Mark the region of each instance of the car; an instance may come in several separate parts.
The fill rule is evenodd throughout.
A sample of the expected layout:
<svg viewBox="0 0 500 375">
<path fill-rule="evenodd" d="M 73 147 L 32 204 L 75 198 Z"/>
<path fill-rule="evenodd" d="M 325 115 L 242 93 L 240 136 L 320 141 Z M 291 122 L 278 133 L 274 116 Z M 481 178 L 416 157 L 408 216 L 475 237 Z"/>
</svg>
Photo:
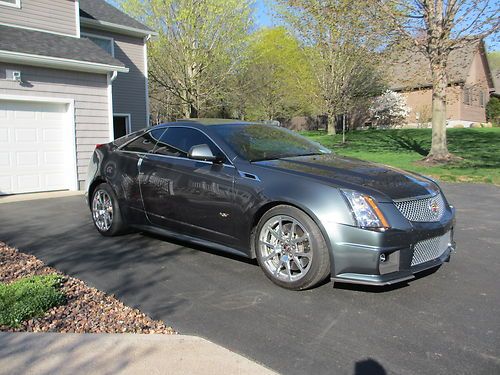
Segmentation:
<svg viewBox="0 0 500 375">
<path fill-rule="evenodd" d="M 89 163 L 86 196 L 95 227 L 103 236 L 114 236 L 131 229 L 151 232 L 224 251 L 257 260 L 264 273 L 272 282 L 287 289 L 300 290 L 315 287 L 330 275 L 331 281 L 382 286 L 410 280 L 419 272 L 440 266 L 449 259 L 456 246 L 454 241 L 455 209 L 449 204 L 437 183 L 427 177 L 382 165 L 337 155 L 328 149 L 292 131 L 276 125 L 228 120 L 210 120 L 196 119 L 179 121 L 155 126 L 133 133 L 106 144 L 97 145 Z"/>
</svg>

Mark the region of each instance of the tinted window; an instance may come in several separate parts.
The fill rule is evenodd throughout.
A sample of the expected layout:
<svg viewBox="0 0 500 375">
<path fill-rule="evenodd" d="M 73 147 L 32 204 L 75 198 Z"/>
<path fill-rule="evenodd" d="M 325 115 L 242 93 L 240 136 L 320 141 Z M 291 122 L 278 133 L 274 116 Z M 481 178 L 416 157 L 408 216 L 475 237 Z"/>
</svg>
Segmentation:
<svg viewBox="0 0 500 375">
<path fill-rule="evenodd" d="M 134 140 L 124 146 L 121 150 L 127 151 L 145 153 L 149 153 L 153 152 L 154 146 L 155 148 L 156 143 L 163 133 L 164 133 L 165 129 L 161 128 L 162 129 L 154 129 L 151 131 L 146 133 Z"/>
<path fill-rule="evenodd" d="M 250 161 L 269 160 L 290 157 L 331 153 L 331 151 L 317 143 L 311 141 L 306 138 L 286 129 L 275 126 L 255 124 L 253 125 L 236 125 L 220 125 L 214 126 L 214 130 L 226 141 L 236 154 L 245 159 Z"/>
<path fill-rule="evenodd" d="M 176 127 L 169 127 L 165 133 L 161 137 L 153 153 L 171 156 L 186 157 L 191 147 L 202 144 L 206 144 L 211 148 L 213 155 L 220 155 L 221 151 L 215 145 L 207 136 L 200 131 L 192 128 Z"/>
</svg>

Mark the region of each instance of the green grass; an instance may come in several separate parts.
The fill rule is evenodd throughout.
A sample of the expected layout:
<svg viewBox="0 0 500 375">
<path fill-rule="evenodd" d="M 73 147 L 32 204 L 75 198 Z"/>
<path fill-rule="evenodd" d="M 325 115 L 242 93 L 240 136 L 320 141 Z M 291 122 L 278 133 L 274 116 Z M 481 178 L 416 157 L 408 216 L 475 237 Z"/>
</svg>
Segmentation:
<svg viewBox="0 0 500 375">
<path fill-rule="evenodd" d="M 482 128 L 478 129 L 447 129 L 449 151 L 460 157 L 464 160 L 451 164 L 428 166 L 417 163 L 423 159 L 429 151 L 431 144 L 431 129 L 399 129 L 356 131 L 346 134 L 346 144 L 342 145 L 342 135 L 329 136 L 324 132 L 302 132 L 301 134 L 328 147 L 338 154 L 385 164 L 434 177 L 442 181 L 459 182 L 480 182 L 500 185 L 500 128 Z"/>
<path fill-rule="evenodd" d="M 12 327 L 18 327 L 22 321 L 35 317 L 42 316 L 48 309 L 65 303 L 65 299 L 64 294 L 60 291 L 61 279 L 60 275 L 52 274 L 53 275 L 35 276 L 21 279 L 10 284 L 0 283 L 0 325 L 4 325 Z"/>
</svg>

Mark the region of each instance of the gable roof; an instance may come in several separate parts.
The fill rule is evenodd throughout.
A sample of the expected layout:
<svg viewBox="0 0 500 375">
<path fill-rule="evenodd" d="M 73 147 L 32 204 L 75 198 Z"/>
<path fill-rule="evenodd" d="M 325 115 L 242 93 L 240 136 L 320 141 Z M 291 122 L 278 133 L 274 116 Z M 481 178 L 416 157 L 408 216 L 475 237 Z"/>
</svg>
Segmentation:
<svg viewBox="0 0 500 375">
<path fill-rule="evenodd" d="M 127 72 L 128 70 L 124 64 L 107 53 L 101 48 L 86 38 L 77 38 L 44 32 L 0 25 L 0 60 L 5 61 L 22 61 L 27 64 L 45 61 L 46 66 L 50 66 L 52 63 L 62 67 L 64 63 L 69 67 L 74 67 L 70 70 L 95 71 L 118 71 Z"/>
<path fill-rule="evenodd" d="M 115 7 L 102 0 L 79 0 L 80 14 L 81 22 L 86 25 L 111 29 L 126 31 L 140 35 L 147 35 L 156 34 L 153 30 L 141 23 Z"/>
<path fill-rule="evenodd" d="M 396 61 L 386 64 L 386 74 L 390 88 L 395 91 L 407 89 L 423 88 L 432 86 L 431 72 L 429 60 L 421 51 L 409 51 L 398 54 Z M 449 56 L 447 66 L 447 74 L 449 83 L 454 84 L 465 83 L 472 61 L 482 42 L 476 42 L 452 51 Z"/>
</svg>

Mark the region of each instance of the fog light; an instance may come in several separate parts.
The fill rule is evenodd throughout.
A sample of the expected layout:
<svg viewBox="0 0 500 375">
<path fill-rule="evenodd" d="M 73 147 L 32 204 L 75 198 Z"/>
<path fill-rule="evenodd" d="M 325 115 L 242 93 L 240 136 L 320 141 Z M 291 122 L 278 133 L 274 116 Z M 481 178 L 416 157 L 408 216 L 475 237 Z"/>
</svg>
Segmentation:
<svg viewBox="0 0 500 375">
<path fill-rule="evenodd" d="M 380 254 L 379 258 L 381 263 L 384 263 L 386 260 L 386 255 L 384 254 Z"/>
</svg>

